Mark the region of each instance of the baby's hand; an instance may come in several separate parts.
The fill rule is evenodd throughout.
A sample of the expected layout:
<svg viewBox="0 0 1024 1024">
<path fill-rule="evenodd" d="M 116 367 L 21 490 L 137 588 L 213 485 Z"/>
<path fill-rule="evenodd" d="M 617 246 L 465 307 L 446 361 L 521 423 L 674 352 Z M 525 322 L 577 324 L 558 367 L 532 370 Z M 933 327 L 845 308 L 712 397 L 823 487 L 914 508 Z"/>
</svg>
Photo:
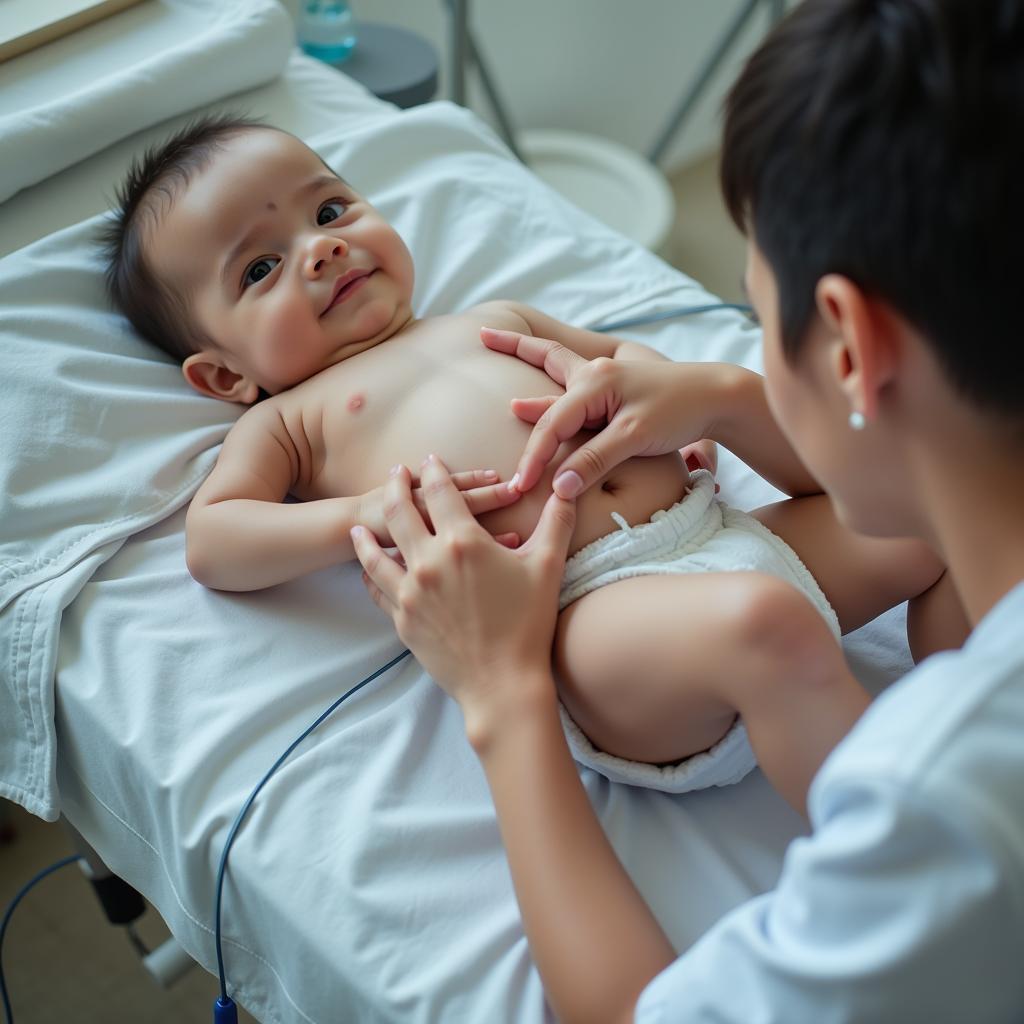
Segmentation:
<svg viewBox="0 0 1024 1024">
<path fill-rule="evenodd" d="M 475 516 L 514 504 L 521 496 L 521 492 L 509 488 L 494 470 L 474 470 L 452 474 L 451 478 L 463 498 L 470 513 Z M 393 542 L 390 534 L 386 512 L 386 486 L 383 485 L 361 496 L 356 522 L 370 529 L 382 546 L 391 546 Z M 424 494 L 418 478 L 413 478 L 411 494 L 416 507 L 427 524 L 432 527 Z M 515 535 L 510 534 L 495 538 L 505 545 L 515 547 L 520 539 Z"/>
</svg>

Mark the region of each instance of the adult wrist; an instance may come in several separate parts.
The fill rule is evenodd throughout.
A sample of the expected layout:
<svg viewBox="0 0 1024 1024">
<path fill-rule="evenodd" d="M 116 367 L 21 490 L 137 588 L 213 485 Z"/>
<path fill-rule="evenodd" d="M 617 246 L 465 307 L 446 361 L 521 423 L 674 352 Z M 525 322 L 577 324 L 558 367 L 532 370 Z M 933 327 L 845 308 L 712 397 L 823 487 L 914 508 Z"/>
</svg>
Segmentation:
<svg viewBox="0 0 1024 1024">
<path fill-rule="evenodd" d="M 462 702 L 462 708 L 467 739 L 480 759 L 484 760 L 495 750 L 501 740 L 525 725 L 529 725 L 549 714 L 557 713 L 557 696 L 553 677 L 549 669 L 537 668 L 502 672 L 496 675 L 482 691 L 481 696 Z"/>
<path fill-rule="evenodd" d="M 744 415 L 750 404 L 751 388 L 761 387 L 761 380 L 758 374 L 743 367 L 728 363 L 706 364 L 709 374 L 707 393 L 713 397 L 714 416 L 708 426 L 706 437 L 731 450 L 738 424 L 744 422 Z"/>
</svg>

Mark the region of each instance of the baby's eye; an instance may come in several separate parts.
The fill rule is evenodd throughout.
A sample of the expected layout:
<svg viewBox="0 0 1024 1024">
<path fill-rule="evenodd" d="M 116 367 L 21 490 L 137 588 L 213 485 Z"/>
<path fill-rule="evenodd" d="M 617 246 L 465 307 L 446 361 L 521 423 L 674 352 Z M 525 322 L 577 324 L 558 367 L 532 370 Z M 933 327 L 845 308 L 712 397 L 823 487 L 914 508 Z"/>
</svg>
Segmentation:
<svg viewBox="0 0 1024 1024">
<path fill-rule="evenodd" d="M 242 285 L 243 289 L 258 282 L 270 274 L 276 264 L 280 262 L 280 259 L 276 257 L 262 257 L 248 266 L 243 276 Z"/>
<path fill-rule="evenodd" d="M 327 224 L 341 217 L 347 208 L 347 204 L 339 200 L 334 200 L 323 204 L 318 210 L 316 220 L 317 225 L 320 226 Z"/>
</svg>

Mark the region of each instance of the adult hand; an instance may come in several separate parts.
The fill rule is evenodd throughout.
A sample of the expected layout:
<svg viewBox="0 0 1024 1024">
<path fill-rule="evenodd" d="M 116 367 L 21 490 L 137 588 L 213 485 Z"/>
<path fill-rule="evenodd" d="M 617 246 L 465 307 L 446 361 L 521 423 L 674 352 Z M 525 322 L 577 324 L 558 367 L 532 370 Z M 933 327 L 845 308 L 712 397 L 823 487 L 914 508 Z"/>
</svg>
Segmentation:
<svg viewBox="0 0 1024 1024">
<path fill-rule="evenodd" d="M 451 474 L 453 486 L 461 493 L 466 507 L 474 517 L 515 503 L 522 495 L 500 481 L 497 472 L 492 470 L 473 470 Z M 386 517 L 389 489 L 386 483 L 360 496 L 358 510 L 354 518 L 373 532 L 380 543 L 389 547 L 392 542 Z M 429 511 L 420 481 L 413 478 L 411 482 L 411 498 L 417 510 L 430 526 Z M 513 547 L 518 539 L 513 533 L 500 536 L 499 540 Z"/>
<path fill-rule="evenodd" d="M 550 678 L 550 658 L 557 614 L 557 599 L 567 551 L 575 523 L 575 505 L 552 494 L 531 537 L 515 551 L 498 544 L 473 518 L 447 469 L 432 455 L 421 470 L 421 481 L 433 534 L 413 502 L 409 469 L 400 466 L 389 481 L 385 513 L 391 535 L 405 565 L 382 550 L 370 531 L 356 526 L 351 533 L 356 553 L 364 568 L 364 580 L 375 603 L 392 617 L 399 635 L 435 680 L 462 705 L 468 733 L 500 720 L 523 695 L 522 679 Z"/>
<path fill-rule="evenodd" d="M 588 360 L 556 342 L 507 331 L 483 328 L 480 336 L 488 348 L 517 357 L 540 368 L 566 389 L 562 396 L 512 400 L 513 411 L 520 418 L 535 425 L 519 463 L 517 489 L 526 492 L 535 485 L 562 442 L 575 436 L 582 429 L 603 429 L 566 458 L 554 480 L 554 492 L 565 498 L 575 497 L 603 477 L 614 466 L 637 454 L 651 456 L 670 452 L 712 434 L 715 388 L 720 382 L 722 364 L 634 361 L 605 358 Z"/>
</svg>

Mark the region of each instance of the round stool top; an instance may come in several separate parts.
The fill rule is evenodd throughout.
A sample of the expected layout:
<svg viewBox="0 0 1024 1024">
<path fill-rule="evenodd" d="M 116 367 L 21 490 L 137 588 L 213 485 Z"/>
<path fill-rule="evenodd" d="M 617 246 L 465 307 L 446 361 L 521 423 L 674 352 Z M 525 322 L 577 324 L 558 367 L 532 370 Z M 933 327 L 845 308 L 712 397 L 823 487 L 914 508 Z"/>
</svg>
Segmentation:
<svg viewBox="0 0 1024 1024">
<path fill-rule="evenodd" d="M 436 92 L 438 80 L 438 57 L 430 43 L 417 34 L 403 28 L 371 22 L 358 21 L 355 26 L 357 42 L 349 58 L 337 66 L 342 71 L 362 84 L 379 98 L 406 108 L 431 100 Z"/>
</svg>

